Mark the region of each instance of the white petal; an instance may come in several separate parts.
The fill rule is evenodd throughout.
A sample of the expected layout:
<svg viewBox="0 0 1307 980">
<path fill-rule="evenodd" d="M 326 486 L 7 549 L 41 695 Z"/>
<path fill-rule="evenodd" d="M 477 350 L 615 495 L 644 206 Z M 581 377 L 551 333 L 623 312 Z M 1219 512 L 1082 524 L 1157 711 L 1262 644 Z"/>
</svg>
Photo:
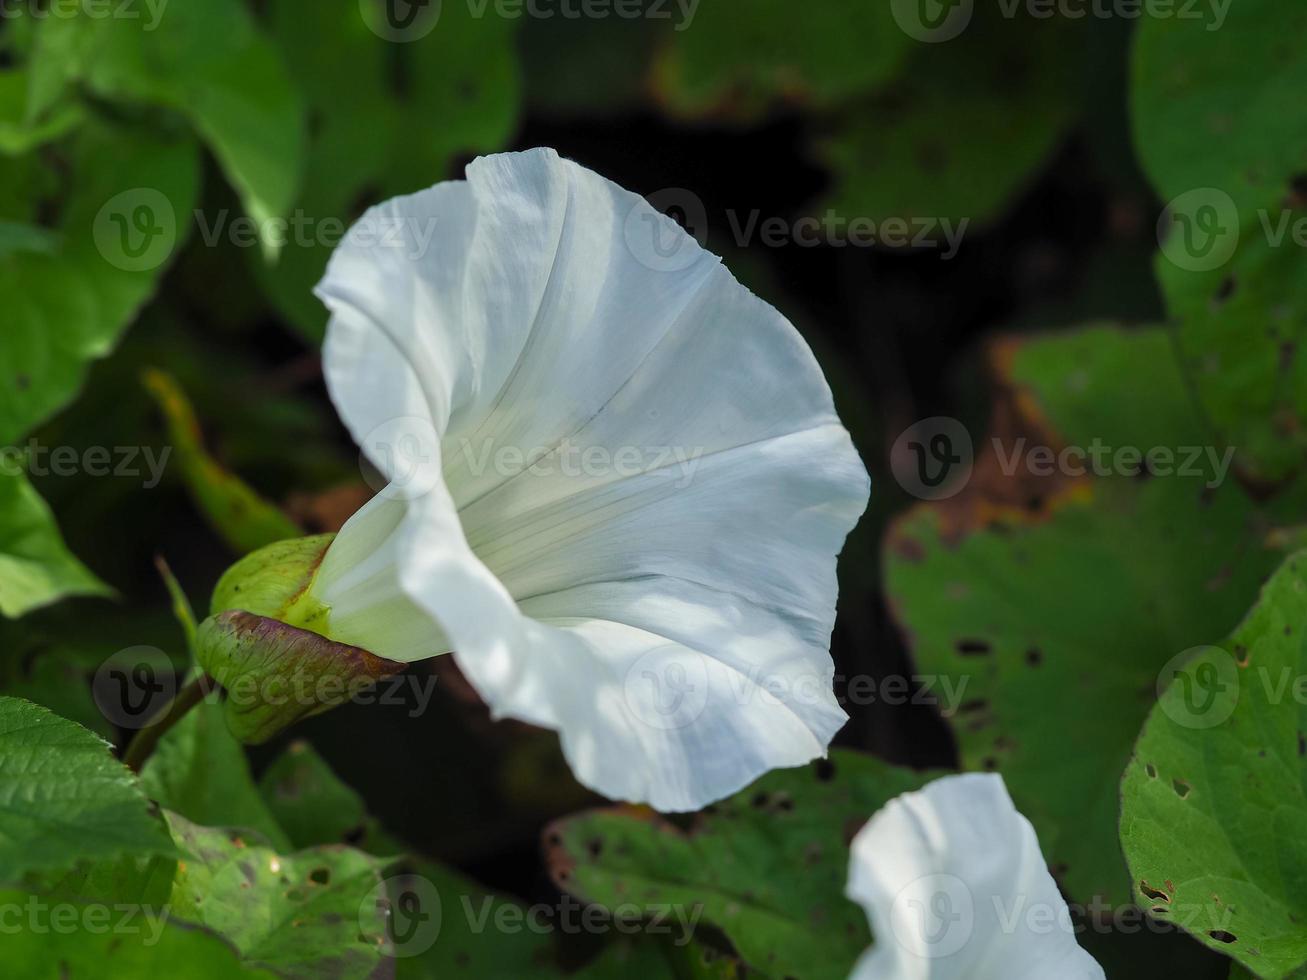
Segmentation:
<svg viewBox="0 0 1307 980">
<path fill-rule="evenodd" d="M 770 767 L 800 764 L 821 754 L 845 718 L 832 696 L 829 645 L 836 598 L 835 557 L 866 504 L 869 482 L 809 349 L 785 319 L 738 284 L 720 262 L 637 196 L 545 149 L 478 159 L 463 183 L 446 184 L 370 211 L 361 224 L 399 229 L 398 245 L 368 247 L 346 240 L 318 290 L 332 311 L 324 362 L 332 397 L 355 437 L 393 483 L 386 514 L 343 530 L 319 577 L 318 597 L 349 612 L 395 584 L 434 620 L 429 644 L 411 624 L 393 624 L 380 655 L 413 660 L 447 637 L 464 672 L 496 713 L 557 729 L 577 778 L 610 797 L 648 802 L 666 810 L 696 809 L 747 784 Z M 671 242 L 672 249 L 650 253 L 640 236 L 655 233 Z M 369 550 L 385 554 L 351 577 L 349 570 Z M 530 468 L 505 463 L 507 451 L 536 461 Z"/>
<path fill-rule="evenodd" d="M 1020 980 L 1053 977 L 1063 980 L 1100 980 L 1106 975 L 1096 961 L 1078 945 L 1065 901 L 1048 871 L 1031 823 L 1017 811 L 998 774 L 968 774 L 937 779 L 920 791 L 898 796 L 877 813 L 853 840 L 848 895 L 868 911 L 876 944 L 861 960 L 852 976 L 858 980 Z"/>
</svg>

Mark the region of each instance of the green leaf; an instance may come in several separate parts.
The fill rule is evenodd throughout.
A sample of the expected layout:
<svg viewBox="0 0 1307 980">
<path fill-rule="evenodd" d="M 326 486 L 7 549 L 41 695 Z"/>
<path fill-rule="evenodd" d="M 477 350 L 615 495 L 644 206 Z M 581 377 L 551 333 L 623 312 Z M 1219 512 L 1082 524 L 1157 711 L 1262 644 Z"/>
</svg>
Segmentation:
<svg viewBox="0 0 1307 980">
<path fill-rule="evenodd" d="M 577 20 L 530 18 L 521 30 L 519 44 L 521 67 L 524 78 L 523 93 L 532 112 L 559 118 L 610 116 L 642 109 L 658 43 L 665 41 L 671 25 L 646 19 L 592 18 Z"/>
<path fill-rule="evenodd" d="M 181 473 L 194 500 L 213 528 L 237 554 L 245 554 L 272 543 L 299 536 L 302 530 L 278 508 L 261 497 L 241 479 L 221 466 L 204 448 L 198 419 L 185 393 L 171 376 L 157 369 L 145 372 L 144 382 L 166 419 L 169 440 L 174 449 Z"/>
<path fill-rule="evenodd" d="M 679 937 L 660 935 L 628 941 L 612 918 L 589 918 L 594 932 L 618 937 L 583 968 L 571 972 L 560 965 L 563 952 L 562 934 L 575 928 L 583 913 L 574 900 L 565 910 L 551 903 L 527 907 L 514 900 L 493 893 L 465 876 L 431 862 L 418 862 L 410 872 L 388 878 L 388 894 L 395 917 L 391 928 L 402 936 L 394 937 L 396 980 L 446 980 L 451 977 L 510 978 L 529 977 L 544 980 L 628 980 L 632 977 L 654 980 L 729 980 L 739 975 L 728 970 L 735 961 L 723 956 L 708 964 L 705 948 L 696 944 L 674 946 Z M 434 929 L 415 916 L 430 916 Z M 637 924 L 624 922 L 621 927 L 628 932 Z M 400 918 L 407 905 L 408 917 Z"/>
<path fill-rule="evenodd" d="M 337 776 L 310 744 L 297 739 L 267 768 L 259 782 L 259 789 L 268 808 L 296 849 L 319 845 L 348 843 L 372 854 L 396 856 L 407 849 L 383 831 L 377 821 L 369 815 L 361 798 Z"/>
<path fill-rule="evenodd" d="M 1245 230 L 1241 245 L 1227 265 L 1203 273 L 1178 266 L 1163 254 L 1156 261 L 1156 271 L 1170 310 L 1180 324 L 1179 342 L 1184 361 L 1205 412 L 1227 442 L 1239 447 L 1239 466 L 1253 481 L 1273 484 L 1302 469 L 1307 456 L 1307 358 L 1302 351 L 1307 339 L 1307 253 L 1292 244 L 1272 248 L 1259 231 Z M 1307 221 L 1307 213 L 1294 213 L 1293 221 Z"/>
<path fill-rule="evenodd" d="M 891 532 L 886 553 L 888 586 L 920 671 L 939 675 L 966 692 L 960 710 L 950 718 L 966 769 L 999 769 L 1020 809 L 1036 825 L 1044 853 L 1073 898 L 1124 898 L 1126 881 L 1116 836 L 1117 780 L 1153 696 L 1157 673 L 1170 657 L 1227 633 L 1274 560 L 1256 541 L 1254 511 L 1236 487 L 1226 486 L 1210 494 L 1189 481 L 1155 478 L 1142 484 L 1131 480 L 1096 480 L 1054 507 L 1045 520 L 1015 516 L 958 537 L 947 532 L 939 510 L 924 506 L 906 515 Z M 1093 750 L 1068 751 L 1077 743 Z"/>
<path fill-rule="evenodd" d="M 14 618 L 72 595 L 110 596 L 111 591 L 77 560 L 66 548 L 50 511 L 24 475 L 7 473 L 5 459 L 0 457 L 0 615 Z"/>
<path fill-rule="evenodd" d="M 1110 324 L 1095 324 L 1073 330 L 1000 343 L 997 353 L 1002 376 L 1015 388 L 1026 416 L 1059 437 L 1065 445 L 1089 447 L 1095 439 L 1110 447 L 1158 447 L 1205 446 L 1211 440 L 1176 358 L 1174 333 L 1166 328 L 1124 328 Z M 1204 476 L 1215 476 L 1208 459 L 1204 460 Z"/>
<path fill-rule="evenodd" d="M 850 103 L 835 116 L 831 135 L 819 144 L 819 153 L 835 173 L 835 185 L 824 205 L 845 219 L 868 218 L 875 220 L 883 237 L 885 219 L 907 220 L 909 237 L 920 229 L 913 221 L 949 219 L 956 227 L 966 218 L 971 229 L 1000 215 L 1036 170 L 1048 160 L 1073 117 L 1076 99 L 1069 72 L 1078 33 L 1059 23 L 1020 24 L 978 13 L 969 30 L 946 44 L 921 45 L 899 80 L 875 97 Z M 930 229 L 930 237 L 938 242 L 944 238 L 940 229 Z"/>
<path fill-rule="evenodd" d="M 0 881 L 14 881 L 22 872 L 56 870 L 70 867 L 79 860 L 108 860 L 124 855 L 170 855 L 174 851 L 162 823 L 149 812 L 149 802 L 129 771 L 110 756 L 108 743 L 81 727 L 25 700 L 0 696 Z"/>
<path fill-rule="evenodd" d="M 74 398 L 91 361 L 106 356 L 156 286 L 159 270 L 179 246 L 196 193 L 198 174 L 197 152 L 192 142 L 149 136 L 135 130 L 88 123 L 50 156 L 68 171 L 69 186 L 61 190 L 50 185 L 57 171 L 28 157 L 0 159 L 0 218 L 33 224 L 48 198 L 59 197 L 58 219 L 50 230 L 59 234 L 59 245 L 53 252 L 25 251 L 0 254 L 0 293 L 6 297 L 4 330 L 0 331 L 0 446 L 16 444 L 23 435 Z"/>
<path fill-rule="evenodd" d="M 181 926 L 169 920 L 166 905 L 128 911 L 114 905 L 94 904 L 79 907 L 14 890 L 0 891 L 0 907 L 24 910 L 17 931 L 5 930 L 5 968 L 8 975 L 33 980 L 85 980 L 145 978 L 181 968 L 189 980 L 234 980 L 251 977 L 272 980 L 276 974 L 242 965 L 234 949 L 209 932 Z M 74 929 L 52 928 L 51 915 L 56 907 L 62 924 L 72 914 Z"/>
<path fill-rule="evenodd" d="M 844 897 L 850 837 L 890 798 L 923 785 L 930 776 L 892 768 L 868 756 L 835 750 L 828 762 L 768 774 L 744 791 L 708 809 L 689 832 L 680 831 L 647 810 L 628 808 L 593 812 L 561 820 L 546 831 L 552 875 L 560 887 L 607 908 L 670 906 L 690 918 L 701 905 L 702 923 L 722 929 L 748 965 L 769 975 L 843 980 L 872 941 L 864 912 Z"/>
<path fill-rule="evenodd" d="M 888 2 L 868 3 L 857 0 L 832 0 L 798 9 L 789 0 L 753 0 L 745 17 L 731 4 L 702 3 L 689 20 L 671 3 L 665 8 L 672 20 L 666 31 L 666 50 L 656 75 L 657 92 L 674 112 L 698 115 L 725 111 L 734 116 L 753 117 L 782 99 L 823 108 L 876 87 L 892 78 L 916 43 L 897 23 Z"/>
<path fill-rule="evenodd" d="M 1146 172 L 1174 217 L 1156 268 L 1169 308 L 1181 324 L 1180 345 L 1204 409 L 1229 443 L 1240 446 L 1240 463 L 1252 479 L 1272 483 L 1299 469 L 1307 456 L 1307 285 L 1307 253 L 1292 240 L 1293 227 L 1307 221 L 1301 191 L 1307 168 L 1307 107 L 1300 95 L 1307 83 L 1307 55 L 1291 40 L 1307 28 L 1307 10 L 1262 0 L 1232 4 L 1218 32 L 1206 18 L 1145 18 L 1140 24 L 1135 50 L 1132 106 L 1136 145 Z"/>
<path fill-rule="evenodd" d="M 1289 180 L 1307 167 L 1307 110 L 1300 96 L 1307 84 L 1307 54 L 1294 41 L 1307 27 L 1307 9 L 1266 0 L 1244 0 L 1231 6 L 1219 30 L 1211 19 L 1196 17 L 1145 17 L 1139 23 L 1134 47 L 1132 109 L 1137 153 L 1149 177 L 1166 200 L 1197 188 L 1215 187 L 1232 196 L 1242 213 L 1279 205 L 1290 190 Z"/>
<path fill-rule="evenodd" d="M 15 674 L 6 678 L 2 688 L 5 694 L 31 701 L 75 722 L 105 738 L 112 736 L 112 726 L 96 705 L 91 692 L 89 670 L 77 653 L 66 648 L 38 649 L 20 661 L 21 650 L 6 646 L 4 653 L 14 655 Z M 0 644 L 7 638 L 0 635 Z"/>
<path fill-rule="evenodd" d="M 1139 903 L 1161 920 L 1176 923 L 1209 947 L 1232 957 L 1261 977 L 1280 978 L 1307 963 L 1307 711 L 1300 682 L 1307 673 L 1307 551 L 1289 558 L 1266 586 L 1251 613 L 1222 647 L 1208 648 L 1174 671 L 1173 679 L 1148 718 L 1122 783 L 1121 838 Z"/>
<path fill-rule="evenodd" d="M 267 838 L 276 848 L 289 849 L 292 842 L 273 816 L 254 782 L 243 748 L 226 728 L 221 705 L 207 701 L 196 707 L 163 737 L 141 772 L 141 783 L 147 793 L 164 807 L 203 825 L 253 830 Z"/>
<path fill-rule="evenodd" d="M 40 146 L 62 136 L 80 124 L 85 117 L 84 109 L 75 103 L 62 103 L 51 107 L 43 118 L 32 120 L 28 111 L 30 76 L 27 71 L 19 69 L 0 70 L 0 154 L 17 155 L 30 152 Z"/>
<path fill-rule="evenodd" d="M 270 298 L 307 340 L 320 343 L 328 317 L 311 290 L 323 276 L 329 254 L 364 208 L 394 194 L 415 192 L 447 178 L 454 156 L 499 150 L 510 139 L 517 118 L 518 84 L 514 45 L 517 21 L 496 16 L 476 17 L 465 4 L 443 4 L 436 28 L 417 41 L 396 46 L 373 33 L 359 13 L 358 0 L 278 0 L 270 9 L 270 30 L 284 53 L 292 74 L 309 99 L 314 131 L 297 211 L 307 220 L 302 229 L 293 231 L 277 265 L 262 264 L 255 270 Z"/>
<path fill-rule="evenodd" d="M 384 926 L 381 912 L 371 899 L 381 882 L 382 861 L 347 847 L 314 848 L 286 856 L 234 832 L 198 826 L 171 812 L 167 820 L 183 857 L 172 894 L 172 916 L 202 925 L 232 941 L 246 962 L 268 968 L 285 978 L 312 980 L 325 976 L 347 980 L 368 977 L 380 966 Z"/>
<path fill-rule="evenodd" d="M 305 123 L 301 102 L 275 47 L 262 35 L 243 0 L 193 0 L 164 8 L 157 19 L 92 16 L 49 18 L 43 22 L 33 63 L 59 64 L 68 75 L 64 83 L 76 81 L 100 99 L 163 106 L 185 114 L 216 156 L 258 228 L 266 255 L 275 255 L 279 240 L 271 220 L 285 216 L 296 199 L 304 159 Z M 42 81 L 47 90 L 57 89 L 57 84 Z"/>
<path fill-rule="evenodd" d="M 1128 467 L 1105 466 L 1120 478 L 1028 481 L 1020 469 L 996 485 L 1007 498 L 1040 500 L 1037 508 L 974 506 L 975 518 L 958 522 L 956 506 L 920 507 L 901 517 L 886 539 L 885 568 L 891 600 L 919 668 L 960 690 L 961 708 L 947 718 L 957 735 L 964 768 L 1001 770 L 1019 807 L 1035 824 L 1046 857 L 1074 899 L 1124 899 L 1126 880 L 1115 829 L 1117 804 L 1114 788 L 1154 692 L 1157 672 L 1170 656 L 1227 634 L 1278 559 L 1262 542 L 1264 520 L 1231 479 L 1218 480 L 1224 456 L 1205 435 L 1163 329 L 1094 328 L 998 345 L 997 366 L 1021 415 L 1037 434 L 994 432 L 1004 455 L 1013 456 L 1023 435 L 1027 454 L 1041 443 L 1090 449 L 1102 445 L 1110 462 L 1120 449 L 1169 450 L 1172 475 L 1161 473 L 1141 482 Z M 979 464 L 972 495 L 993 493 Z M 1068 741 L 1091 743 L 1094 751 L 1067 752 Z M 1199 472 L 1195 479 L 1177 472 L 1189 462 Z"/>
<path fill-rule="evenodd" d="M 540 927 L 528 928 L 528 910 L 515 901 L 496 895 L 465 876 L 428 861 L 415 865 L 411 876 L 399 876 L 393 883 L 390 897 L 396 908 L 403 908 L 398 890 L 407 887 L 421 899 L 425 914 L 438 902 L 439 930 L 432 943 L 429 933 L 415 932 L 409 946 L 396 946 L 403 955 L 396 957 L 396 980 L 444 980 L 450 976 L 487 977 L 545 977 L 562 975 L 554 964 L 555 943 Z M 514 923 L 514 928 L 496 928 L 497 921 Z M 396 933 L 406 923 L 396 922 Z"/>
</svg>

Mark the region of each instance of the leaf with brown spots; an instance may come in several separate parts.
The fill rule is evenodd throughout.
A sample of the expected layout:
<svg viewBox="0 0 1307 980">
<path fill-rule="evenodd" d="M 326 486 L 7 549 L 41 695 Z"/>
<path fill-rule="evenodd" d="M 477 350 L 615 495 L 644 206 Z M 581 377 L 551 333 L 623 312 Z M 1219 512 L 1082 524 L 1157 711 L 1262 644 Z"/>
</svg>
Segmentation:
<svg viewBox="0 0 1307 980">
<path fill-rule="evenodd" d="M 1121 786 L 1120 838 L 1142 903 L 1159 920 L 1175 923 L 1209 947 L 1235 959 L 1259 977 L 1278 980 L 1307 964 L 1307 762 L 1299 752 L 1299 734 L 1307 723 L 1302 680 L 1307 674 L 1307 648 L 1301 627 L 1307 620 L 1307 551 L 1290 558 L 1265 587 L 1260 600 L 1227 643 L 1200 654 L 1179 669 L 1143 729 Z M 1237 646 L 1247 650 L 1243 665 L 1229 652 Z M 1165 882 L 1164 902 L 1158 902 L 1156 882 Z"/>
<path fill-rule="evenodd" d="M 1173 655 L 1228 634 L 1278 559 L 1263 543 L 1263 517 L 1232 479 L 1211 490 L 1209 473 L 1193 477 L 1123 472 L 1032 480 L 1021 465 L 1008 476 L 994 460 L 999 454 L 986 439 L 974 482 L 954 500 L 912 509 L 890 529 L 883 552 L 892 607 L 922 672 L 940 675 L 961 695 L 959 710 L 951 716 L 965 768 L 999 770 L 1019 807 L 1035 823 L 1045 855 L 1074 899 L 1124 899 L 1129 885 L 1116 834 L 1118 778 L 1154 696 L 1157 672 Z M 1120 448 L 1180 447 L 1207 444 L 1164 330 L 1098 326 L 1066 334 L 998 343 L 992 355 L 1007 423 L 996 432 L 1005 459 L 1040 444 L 1060 453 L 1067 446 Z M 1049 485 L 1034 508 L 1016 504 L 1041 483 Z"/>
<path fill-rule="evenodd" d="M 699 925 L 720 928 L 749 966 L 768 975 L 843 980 L 871 940 L 864 912 L 844 897 L 849 862 L 848 843 L 854 833 L 890 798 L 923 785 L 931 776 L 893 768 L 867 755 L 835 750 L 828 762 L 770 773 L 745 790 L 702 812 L 687 832 L 643 808 L 626 807 L 595 811 L 561 820 L 546 830 L 545 843 L 552 877 L 561 888 L 606 908 L 669 906 L 691 919 L 697 906 L 703 910 Z"/>
</svg>

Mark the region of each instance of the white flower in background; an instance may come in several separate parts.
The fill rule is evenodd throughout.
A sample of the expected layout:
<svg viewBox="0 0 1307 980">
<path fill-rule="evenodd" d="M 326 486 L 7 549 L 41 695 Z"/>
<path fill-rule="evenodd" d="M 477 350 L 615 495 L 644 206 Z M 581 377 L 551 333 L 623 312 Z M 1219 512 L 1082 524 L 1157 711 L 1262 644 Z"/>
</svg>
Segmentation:
<svg viewBox="0 0 1307 980">
<path fill-rule="evenodd" d="M 408 662 L 450 651 L 493 713 L 556 729 L 577 779 L 611 798 L 647 802 L 664 811 L 693 810 L 737 790 L 765 771 L 822 756 L 846 717 L 833 696 L 829 641 L 835 613 L 837 553 L 868 502 L 869 482 L 810 350 L 786 319 L 739 284 L 719 260 L 639 197 L 547 149 L 478 158 L 466 178 L 373 208 L 358 227 L 394 229 L 389 246 L 381 234 L 356 236 L 337 249 L 318 292 L 332 312 L 324 353 L 328 389 L 345 423 L 390 485 L 347 524 L 327 553 L 310 593 L 329 610 L 329 635 L 391 659 Z"/>
<path fill-rule="evenodd" d="M 919 791 L 900 795 L 880 810 L 854 838 L 847 894 L 867 910 L 876 942 L 854 969 L 852 980 L 1103 980 L 1105 971 L 1077 944 L 1068 908 L 1046 866 L 1032 825 L 1015 807 L 999 775 L 967 774 L 938 779 Z"/>
</svg>

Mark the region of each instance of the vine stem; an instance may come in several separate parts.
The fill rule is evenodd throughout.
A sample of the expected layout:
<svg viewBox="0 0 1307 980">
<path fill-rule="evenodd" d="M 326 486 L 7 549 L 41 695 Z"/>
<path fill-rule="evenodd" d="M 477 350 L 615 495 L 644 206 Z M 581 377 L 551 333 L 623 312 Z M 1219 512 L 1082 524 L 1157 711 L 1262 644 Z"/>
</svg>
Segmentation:
<svg viewBox="0 0 1307 980">
<path fill-rule="evenodd" d="M 150 756 L 163 736 L 212 691 L 218 687 L 217 683 L 208 674 L 202 674 L 180 691 L 160 716 L 136 733 L 129 742 L 122 756 L 122 762 L 134 772 L 139 773 L 145 762 Z"/>
</svg>

